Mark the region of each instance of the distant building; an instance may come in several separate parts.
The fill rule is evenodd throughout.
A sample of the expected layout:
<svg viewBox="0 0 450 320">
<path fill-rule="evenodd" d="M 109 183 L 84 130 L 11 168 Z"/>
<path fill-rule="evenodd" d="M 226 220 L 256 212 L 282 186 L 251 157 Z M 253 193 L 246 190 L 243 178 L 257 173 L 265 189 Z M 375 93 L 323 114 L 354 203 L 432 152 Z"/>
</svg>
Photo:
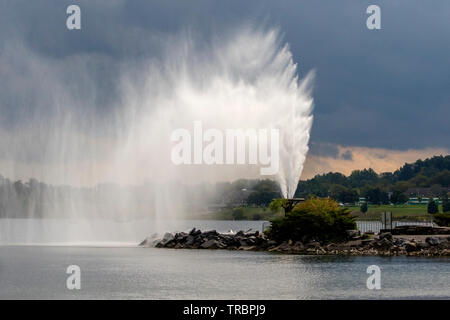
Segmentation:
<svg viewBox="0 0 450 320">
<path fill-rule="evenodd" d="M 428 203 L 430 200 L 430 198 L 426 197 L 421 198 L 417 197 L 412 197 L 408 200 L 407 204 L 412 205 L 421 205 L 428 204 Z M 438 198 L 433 198 L 433 199 L 437 204 L 441 204 L 441 200 Z"/>
</svg>

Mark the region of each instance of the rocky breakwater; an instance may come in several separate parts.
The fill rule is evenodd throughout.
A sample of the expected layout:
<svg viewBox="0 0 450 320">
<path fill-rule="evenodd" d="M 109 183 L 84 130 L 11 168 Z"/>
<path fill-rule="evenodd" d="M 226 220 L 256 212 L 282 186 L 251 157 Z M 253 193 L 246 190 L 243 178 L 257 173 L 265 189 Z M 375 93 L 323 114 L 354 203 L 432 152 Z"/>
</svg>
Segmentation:
<svg viewBox="0 0 450 320">
<path fill-rule="evenodd" d="M 309 241 L 304 243 L 299 241 L 290 241 L 278 242 L 267 238 L 265 234 L 258 232 L 246 232 L 240 231 L 234 234 L 222 234 L 214 230 L 203 232 L 194 228 L 189 232 L 167 233 L 161 238 L 154 236 L 146 238 L 139 246 L 146 247 L 185 249 L 223 249 L 232 250 L 263 251 L 292 254 L 331 255 L 367 255 L 390 256 L 400 255 L 413 256 L 450 256 L 450 236 L 432 236 L 424 237 L 416 236 L 416 238 L 395 236 L 388 232 L 382 233 L 378 236 L 366 235 L 360 236 L 357 232 L 349 233 L 350 241 L 331 243 L 321 243 L 317 241 Z"/>
<path fill-rule="evenodd" d="M 408 256 L 450 256 L 450 237 L 437 237 L 433 236 L 421 237 L 393 236 L 390 232 L 385 232 L 376 237 L 365 239 L 357 239 L 341 243 L 332 243 L 325 246 L 325 251 L 328 253 L 342 255 L 366 255 L 389 256 L 403 255 Z"/>
<path fill-rule="evenodd" d="M 240 250 L 264 250 L 276 244 L 276 242 L 268 240 L 264 234 L 257 231 L 255 232 L 245 232 L 241 231 L 231 234 L 227 234 L 219 233 L 215 230 L 203 232 L 194 228 L 188 233 L 184 232 L 174 233 L 166 233 L 162 239 L 158 239 L 156 235 L 145 239 L 140 245 L 146 247 L 185 249 L 217 249 Z"/>
</svg>

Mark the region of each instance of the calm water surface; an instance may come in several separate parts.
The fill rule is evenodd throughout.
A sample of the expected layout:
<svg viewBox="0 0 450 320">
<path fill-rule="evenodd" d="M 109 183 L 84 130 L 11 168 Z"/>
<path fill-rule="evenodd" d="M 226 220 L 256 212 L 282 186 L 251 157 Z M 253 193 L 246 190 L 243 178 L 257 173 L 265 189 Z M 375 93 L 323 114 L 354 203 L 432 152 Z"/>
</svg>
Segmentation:
<svg viewBox="0 0 450 320">
<path fill-rule="evenodd" d="M 16 220 L 0 226 L 0 230 L 7 231 L 0 238 L 0 275 L 0 299 L 183 299 L 364 299 L 431 298 L 450 299 L 450 258 L 376 257 L 344 257 L 287 255 L 256 252 L 209 250 L 178 250 L 135 247 L 137 241 L 142 240 L 149 229 L 147 225 L 125 229 L 107 224 L 91 225 L 90 236 L 100 233 L 101 237 L 86 238 L 90 241 L 87 245 L 76 244 L 76 228 L 65 234 L 60 227 L 68 222 L 55 221 L 49 223 L 25 221 L 27 229 Z M 262 222 L 239 222 L 189 221 L 169 228 L 184 230 L 194 226 L 216 230 L 258 228 Z M 382 290 L 370 290 L 366 289 L 367 267 L 374 264 L 381 268 Z M 81 290 L 68 290 L 66 286 L 66 268 L 70 265 L 78 265 L 81 269 Z M 24 240 L 24 230 L 30 232 Z M 102 225 L 104 233 L 97 232 Z"/>
<path fill-rule="evenodd" d="M 373 298 L 450 298 L 450 264 L 448 259 L 409 258 L 405 257 L 386 258 L 376 257 L 332 257 L 302 256 L 236 251 L 188 250 L 178 250 L 147 248 L 54 247 L 46 246 L 1 246 L 0 251 L 0 298 L 45 299 L 260 299 L 322 299 Z M 373 291 L 366 289 L 366 267 L 373 264 L 380 266 L 382 271 L 382 290 Z M 73 264 L 81 266 L 81 290 L 66 290 L 66 267 Z"/>
</svg>

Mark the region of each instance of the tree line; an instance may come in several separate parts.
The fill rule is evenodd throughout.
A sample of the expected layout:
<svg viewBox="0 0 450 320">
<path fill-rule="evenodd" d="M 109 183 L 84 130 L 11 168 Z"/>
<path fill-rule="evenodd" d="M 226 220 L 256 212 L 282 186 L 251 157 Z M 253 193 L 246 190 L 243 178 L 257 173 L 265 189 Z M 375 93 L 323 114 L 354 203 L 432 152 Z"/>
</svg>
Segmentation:
<svg viewBox="0 0 450 320">
<path fill-rule="evenodd" d="M 97 216 L 117 216 L 133 214 L 141 216 L 157 213 L 160 208 L 160 199 L 173 199 L 172 203 L 178 205 L 165 208 L 163 210 L 184 210 L 188 208 L 193 212 L 212 206 L 222 206 L 235 207 L 244 205 L 251 206 L 268 206 L 273 199 L 282 197 L 280 185 L 272 180 L 239 179 L 233 182 L 201 183 L 196 185 L 180 184 L 160 186 L 148 184 L 137 186 L 120 187 L 112 184 L 104 184 L 88 188 L 65 186 L 54 186 L 31 179 L 27 182 L 9 180 L 0 175 L 0 217 L 25 217 L 62 216 L 68 212 L 81 212 Z M 299 181 L 295 197 L 329 197 L 343 203 L 354 203 L 364 196 L 368 202 L 376 204 L 405 203 L 410 196 L 422 196 L 418 194 L 406 194 L 407 190 L 414 187 L 427 188 L 436 197 L 443 197 L 447 194 L 450 183 L 450 155 L 434 157 L 405 165 L 394 172 L 386 172 L 378 174 L 372 169 L 355 170 L 348 176 L 334 172 L 317 175 L 311 179 Z"/>
<path fill-rule="evenodd" d="M 330 197 L 343 203 L 352 203 L 358 201 L 359 197 L 364 197 L 370 202 L 375 204 L 402 203 L 406 202 L 410 196 L 423 196 L 415 191 L 407 195 L 407 191 L 412 188 L 427 188 L 427 190 L 433 197 L 440 197 L 447 193 L 450 185 L 450 155 L 445 156 L 437 156 L 423 160 L 418 160 L 414 163 L 406 163 L 400 168 L 394 172 L 386 172 L 378 174 L 372 169 L 355 170 L 348 176 L 338 173 L 331 172 L 326 174 L 317 175 L 313 178 L 308 180 L 299 181 L 295 196 L 298 197 L 307 197 L 313 195 L 321 197 Z"/>
</svg>

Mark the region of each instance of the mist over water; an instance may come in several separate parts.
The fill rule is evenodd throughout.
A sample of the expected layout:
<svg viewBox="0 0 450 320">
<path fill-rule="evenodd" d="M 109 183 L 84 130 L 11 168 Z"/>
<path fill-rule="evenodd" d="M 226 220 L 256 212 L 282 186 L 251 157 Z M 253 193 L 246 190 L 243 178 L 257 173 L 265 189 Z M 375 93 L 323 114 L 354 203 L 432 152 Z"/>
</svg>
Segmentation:
<svg viewBox="0 0 450 320">
<path fill-rule="evenodd" d="M 280 129 L 280 165 L 278 174 L 269 178 L 279 181 L 284 198 L 294 195 L 308 149 L 313 107 L 312 88 L 314 72 L 304 73 L 300 81 L 288 44 L 283 42 L 278 30 L 243 27 L 236 31 L 204 41 L 187 32 L 173 37 L 161 45 L 163 54 L 158 57 L 124 62 L 115 78 L 103 81 L 113 81 L 118 89 L 104 105 L 100 105 L 96 91 L 102 84 L 82 74 L 94 65 L 105 63 L 105 58 L 92 55 L 78 55 L 61 60 L 42 57 L 21 45 L 1 54 L 2 76 L 10 80 L 18 95 L 28 96 L 29 106 L 17 110 L 8 121 L 1 121 L 0 147 L 7 151 L 0 159 L 0 172 L 5 178 L 26 180 L 33 177 L 48 184 L 65 185 L 66 189 L 39 188 L 31 189 L 39 206 L 27 204 L 27 217 L 51 217 L 90 218 L 95 216 L 125 219 L 137 216 L 151 216 L 164 228 L 162 220 L 183 217 L 186 203 L 202 202 L 209 196 L 205 190 L 196 190 L 193 185 L 202 182 L 228 181 L 240 178 L 268 178 L 259 175 L 259 165 L 174 165 L 170 157 L 173 144 L 170 139 L 173 130 L 183 128 L 192 131 L 194 121 L 201 121 L 205 129 Z M 16 187 L 1 195 L 3 203 L 13 206 L 9 210 L 24 210 Z"/>
</svg>

